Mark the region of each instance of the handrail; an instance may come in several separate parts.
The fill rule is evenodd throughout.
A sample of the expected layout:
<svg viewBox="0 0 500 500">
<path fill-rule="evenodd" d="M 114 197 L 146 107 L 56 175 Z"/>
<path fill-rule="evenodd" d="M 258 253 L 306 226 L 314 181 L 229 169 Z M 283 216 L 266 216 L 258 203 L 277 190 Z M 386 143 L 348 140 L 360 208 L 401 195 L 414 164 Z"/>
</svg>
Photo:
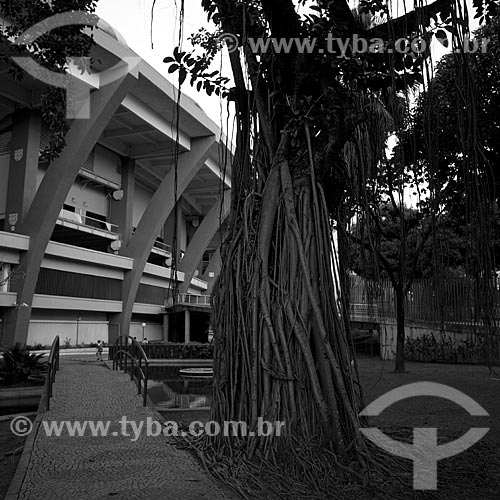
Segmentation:
<svg viewBox="0 0 500 500">
<path fill-rule="evenodd" d="M 48 373 L 46 382 L 47 386 L 46 393 L 46 398 L 45 411 L 48 411 L 50 408 L 50 399 L 53 393 L 53 386 L 55 379 L 56 372 L 59 370 L 60 339 L 57 335 L 56 336 L 53 341 L 50 351 L 48 362 Z"/>
<path fill-rule="evenodd" d="M 109 356 L 113 363 L 113 370 L 116 370 L 119 366 L 121 370 L 127 372 L 129 359 L 131 363 L 130 372 L 131 380 L 133 380 L 135 368 L 137 368 L 137 376 L 138 394 L 143 396 L 143 406 L 147 406 L 147 396 L 149 372 L 149 360 L 142 347 L 138 341 L 129 336 L 119 336 L 109 350 Z"/>
</svg>

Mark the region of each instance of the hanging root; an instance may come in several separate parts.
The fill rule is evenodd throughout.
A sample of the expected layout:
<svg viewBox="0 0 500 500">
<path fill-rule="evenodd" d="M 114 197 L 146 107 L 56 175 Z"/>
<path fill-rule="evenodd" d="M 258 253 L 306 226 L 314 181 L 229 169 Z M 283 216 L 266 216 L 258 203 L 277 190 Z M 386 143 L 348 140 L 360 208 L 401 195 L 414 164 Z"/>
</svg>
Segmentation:
<svg viewBox="0 0 500 500">
<path fill-rule="evenodd" d="M 231 485 L 243 498 L 289 499 L 350 498 L 367 498 L 378 488 L 377 498 L 382 498 L 383 489 L 374 477 L 382 471 L 379 458 L 372 453 L 360 433 L 358 413 L 362 405 L 356 373 L 350 364 L 354 356 L 352 344 L 348 339 L 334 262 L 330 225 L 321 187 L 310 177 L 292 180 L 288 162 L 282 159 L 271 167 L 261 193 L 249 193 L 233 221 L 224 251 L 223 267 L 214 293 L 215 333 L 214 385 L 212 419 L 219 422 L 230 421 L 246 422 L 250 435 L 227 437 L 221 436 L 190 439 L 188 443 L 212 474 Z M 258 436 L 260 419 L 273 423 L 282 422 L 281 435 Z"/>
</svg>

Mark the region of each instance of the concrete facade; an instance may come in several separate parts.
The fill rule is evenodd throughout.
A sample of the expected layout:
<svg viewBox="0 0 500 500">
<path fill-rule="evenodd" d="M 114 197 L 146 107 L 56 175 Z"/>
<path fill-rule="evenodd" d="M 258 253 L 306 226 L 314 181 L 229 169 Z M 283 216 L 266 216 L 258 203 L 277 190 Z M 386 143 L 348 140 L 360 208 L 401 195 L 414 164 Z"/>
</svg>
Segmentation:
<svg viewBox="0 0 500 500">
<path fill-rule="evenodd" d="M 167 302 L 175 291 L 200 297 L 209 293 L 219 268 L 220 220 L 214 217 L 231 188 L 230 168 L 222 163 L 228 157 L 220 130 L 191 99 L 183 96 L 179 106 L 176 101 L 177 90 L 149 65 L 141 61 L 137 66 L 125 68 L 121 77 L 113 82 L 102 81 L 102 66 L 94 74 L 77 77 L 91 90 L 90 119 L 71 121 L 64 151 L 50 164 L 42 160 L 41 153 L 52 133 L 35 110 L 44 85 L 27 76 L 19 83 L 19 94 L 3 91 L 9 78 L 0 66 L 0 122 L 8 125 L 0 130 L 0 344 L 10 345 L 16 342 L 45 345 L 52 332 L 70 332 L 60 337 L 73 345 L 94 342 L 96 335 L 108 341 L 119 333 L 156 340 L 165 339 L 168 322 L 164 317 Z M 136 55 L 102 31 L 96 30 L 93 57 L 110 66 Z M 179 130 L 174 127 L 176 112 L 179 116 Z M 228 212 L 228 204 L 223 203 L 224 219 Z M 172 272 L 173 261 L 177 263 L 177 272 Z M 206 255 L 214 256 L 215 260 L 207 262 Z"/>
</svg>

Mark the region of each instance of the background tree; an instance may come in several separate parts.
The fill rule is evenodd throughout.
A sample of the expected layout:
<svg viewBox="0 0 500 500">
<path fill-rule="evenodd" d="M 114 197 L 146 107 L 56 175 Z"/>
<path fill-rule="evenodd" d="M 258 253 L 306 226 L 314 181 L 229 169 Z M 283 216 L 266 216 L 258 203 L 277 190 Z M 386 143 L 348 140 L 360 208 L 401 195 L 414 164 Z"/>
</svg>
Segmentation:
<svg viewBox="0 0 500 500">
<path fill-rule="evenodd" d="M 462 230 L 465 240 L 464 271 L 474 282 L 472 304 L 478 319 L 488 330 L 487 340 L 492 342 L 490 351 L 493 353 L 497 329 L 495 297 L 495 277 L 500 255 L 498 243 L 498 198 L 500 177 L 497 166 L 500 159 L 498 145 L 500 140 L 498 114 L 500 107 L 499 67 L 500 45 L 499 33 L 500 23 L 497 9 L 492 11 L 496 16 L 475 32 L 474 41 L 469 45 L 477 49 L 465 54 L 458 66 L 454 53 L 447 56 L 439 62 L 435 76 L 419 99 L 407 137 L 406 147 L 413 147 L 412 165 L 433 170 L 432 182 L 442 189 L 442 202 Z M 437 251 L 434 258 L 435 278 L 439 283 L 443 258 L 442 247 L 435 245 Z M 463 69 L 474 76 L 476 84 L 463 88 Z M 474 117 L 470 116 L 466 108 L 474 108 Z M 425 123 L 433 123 L 432 129 L 426 128 Z M 480 40 L 487 40 L 481 47 Z"/>
<path fill-rule="evenodd" d="M 414 281 L 422 271 L 422 261 L 426 245 L 440 215 L 437 204 L 425 197 L 427 190 L 418 186 L 426 183 L 428 172 L 420 170 L 408 170 L 400 151 L 397 147 L 393 160 L 380 163 L 377 173 L 377 178 L 367 186 L 366 193 L 367 201 L 349 235 L 354 250 L 352 263 L 355 271 L 376 280 L 380 277 L 388 278 L 394 290 L 397 326 L 397 336 L 395 370 L 404 373 L 405 311 L 406 297 Z M 414 195 L 420 194 L 420 200 L 416 209 L 405 206 L 405 197 L 409 189 L 415 190 Z"/>
</svg>

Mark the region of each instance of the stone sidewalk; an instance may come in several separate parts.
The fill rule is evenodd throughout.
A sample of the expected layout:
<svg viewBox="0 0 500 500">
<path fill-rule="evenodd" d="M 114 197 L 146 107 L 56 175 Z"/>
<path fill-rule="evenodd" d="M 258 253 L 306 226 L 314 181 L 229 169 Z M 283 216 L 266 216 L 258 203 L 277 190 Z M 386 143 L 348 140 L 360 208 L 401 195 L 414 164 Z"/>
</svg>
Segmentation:
<svg viewBox="0 0 500 500">
<path fill-rule="evenodd" d="M 67 431 L 60 437 L 47 437 L 43 425 L 39 426 L 23 483 L 18 496 L 19 500 L 64 499 L 93 500 L 115 498 L 122 500 L 134 499 L 161 500 L 234 500 L 234 496 L 221 488 L 209 478 L 191 455 L 174 447 L 166 436 L 147 437 L 145 431 L 135 443 L 128 437 L 119 435 L 121 417 L 126 416 L 129 421 L 144 422 L 145 429 L 147 416 L 157 421 L 159 415 L 149 407 L 143 407 L 135 384 L 122 372 L 113 372 L 103 363 L 84 360 L 68 360 L 61 358 L 60 370 L 57 374 L 50 411 L 44 414 L 43 421 L 71 421 L 100 420 L 112 422 L 110 429 L 111 437 L 91 437 L 88 429 L 83 437 L 68 437 Z"/>
</svg>

